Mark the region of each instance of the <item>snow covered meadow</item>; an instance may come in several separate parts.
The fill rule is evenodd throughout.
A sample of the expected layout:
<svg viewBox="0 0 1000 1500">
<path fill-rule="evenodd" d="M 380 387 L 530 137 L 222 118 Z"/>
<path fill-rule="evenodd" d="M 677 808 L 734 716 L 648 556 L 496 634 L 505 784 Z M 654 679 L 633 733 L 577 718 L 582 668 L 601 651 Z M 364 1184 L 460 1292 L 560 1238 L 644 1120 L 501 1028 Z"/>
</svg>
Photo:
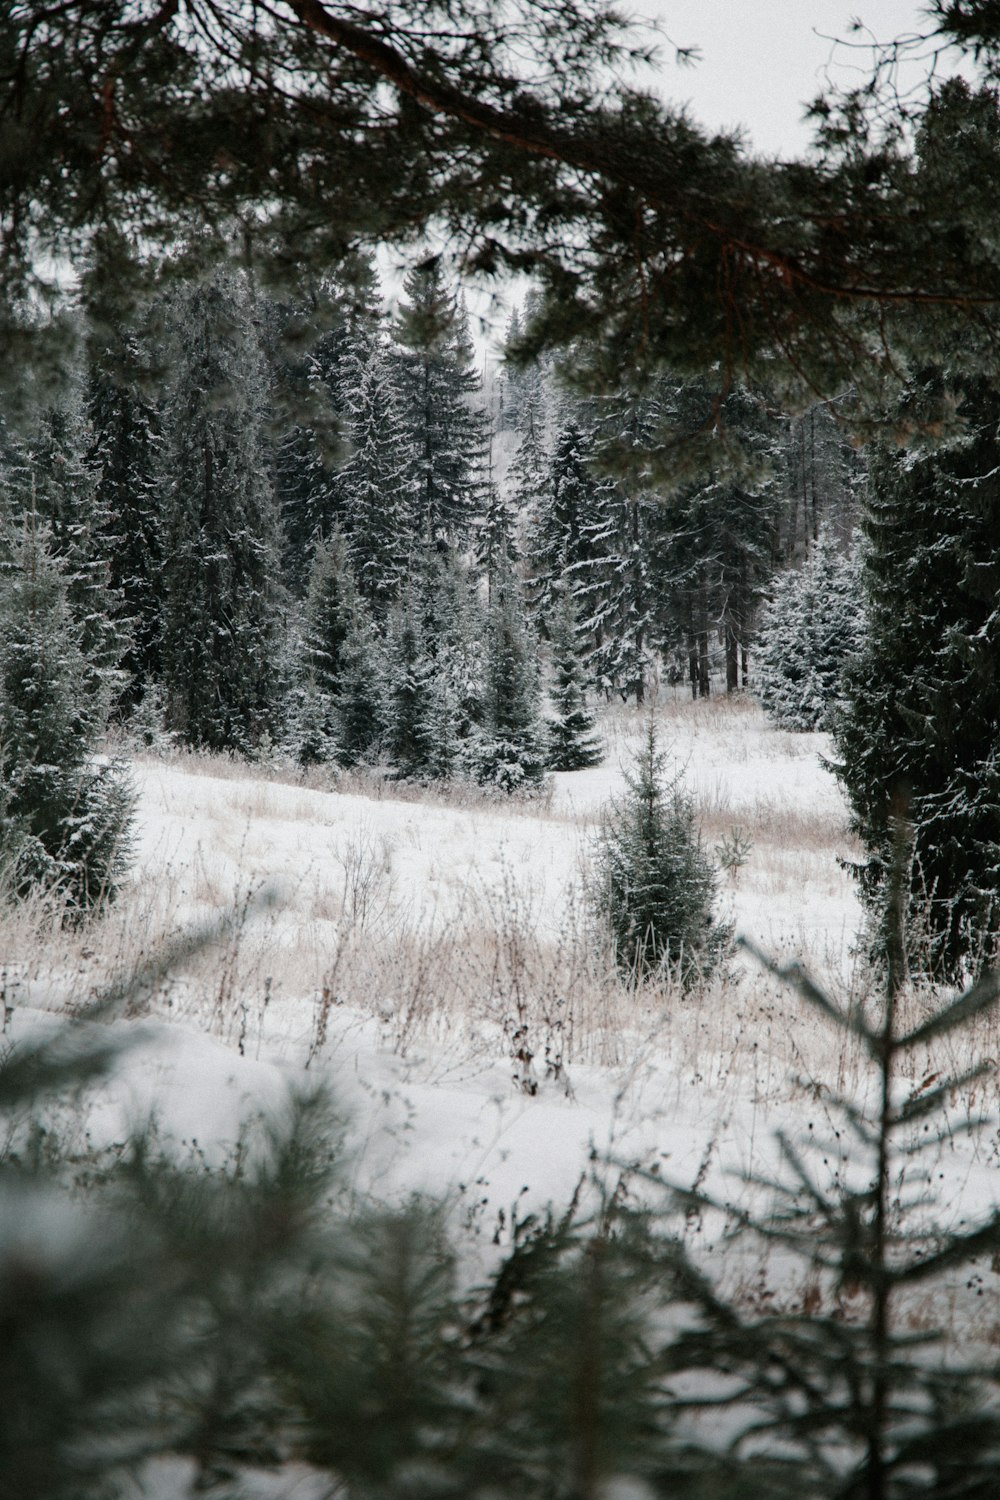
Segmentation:
<svg viewBox="0 0 1000 1500">
<path fill-rule="evenodd" d="M 449 1201 L 472 1274 L 527 1212 L 569 1202 L 582 1173 L 627 1171 L 706 1191 L 738 1212 L 757 1196 L 746 1180 L 774 1169 L 776 1130 L 799 1142 L 830 1136 L 823 1161 L 831 1176 L 850 1171 L 848 1144 L 836 1136 L 829 1101 L 842 1092 L 862 1105 L 871 1084 L 856 1042 L 805 1011 L 799 999 L 742 953 L 701 993 L 624 989 L 592 948 L 583 891 L 596 821 L 634 752 L 645 720 L 634 710 L 611 710 L 602 722 L 607 754 L 598 769 L 556 776 L 547 798 L 517 802 L 344 783 L 336 791 L 293 783 L 276 770 L 190 755 L 137 759 L 134 770 L 141 805 L 134 881 L 100 926 L 39 940 L 27 917 L 8 918 L 4 988 L 7 1036 L 25 1034 L 139 964 L 187 932 L 220 923 L 216 937 L 149 982 L 116 1027 L 131 1038 L 112 1081 L 71 1124 L 81 1144 L 108 1146 L 154 1116 L 158 1132 L 215 1163 L 226 1159 L 247 1119 L 278 1108 L 290 1085 L 322 1078 L 347 1116 L 352 1189 L 365 1198 L 399 1202 L 415 1191 Z M 862 968 L 852 954 L 860 918 L 849 877 L 836 861 L 851 852 L 839 790 L 823 762 L 824 736 L 776 732 L 750 699 L 663 702 L 656 710 L 671 756 L 696 798 L 704 843 L 714 850 L 737 829 L 751 844 L 743 867 L 720 875 L 720 906 L 742 934 L 783 963 L 800 956 L 845 1006 L 858 999 Z M 995 1197 L 997 1134 L 963 1128 L 996 1091 L 951 1101 L 954 1135 L 937 1149 L 934 1194 L 944 1223 L 957 1222 Z M 725 1274 L 737 1292 L 794 1307 L 805 1294 L 800 1270 L 775 1253 L 749 1265 L 744 1254 Z M 993 1021 L 944 1044 L 951 1069 L 1000 1052 Z M 713 1254 L 727 1220 L 691 1215 L 687 1229 Z M 943 1064 L 929 1049 L 905 1087 L 918 1092 Z"/>
</svg>

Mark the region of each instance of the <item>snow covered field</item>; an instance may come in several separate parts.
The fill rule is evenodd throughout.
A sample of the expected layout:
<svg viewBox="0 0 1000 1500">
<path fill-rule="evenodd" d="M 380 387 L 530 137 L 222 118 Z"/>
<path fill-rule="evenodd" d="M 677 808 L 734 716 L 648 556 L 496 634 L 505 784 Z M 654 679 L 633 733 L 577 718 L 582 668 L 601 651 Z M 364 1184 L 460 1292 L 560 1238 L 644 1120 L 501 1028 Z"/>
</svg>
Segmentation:
<svg viewBox="0 0 1000 1500">
<path fill-rule="evenodd" d="M 265 769 L 184 757 L 139 761 L 140 827 L 134 884 L 100 928 L 38 942 L 26 921 L 8 923 L 4 982 L 10 1036 L 47 1023 L 38 1013 L 77 1002 L 195 925 L 223 921 L 219 937 L 151 983 L 118 1028 L 136 1036 L 113 1081 L 74 1128 L 106 1143 L 155 1113 L 160 1131 L 218 1161 L 231 1151 L 243 1119 L 279 1106 L 289 1086 L 322 1077 L 350 1118 L 351 1178 L 358 1194 L 396 1200 L 416 1190 L 449 1197 L 472 1254 L 502 1240 L 514 1217 L 549 1203 L 564 1204 L 595 1159 L 706 1188 L 736 1207 L 747 1200 L 746 1175 L 774 1166 L 774 1131 L 813 1140 L 833 1126 L 828 1099 L 842 1090 L 861 1102 L 869 1085 L 855 1044 L 805 1013 L 797 998 L 739 956 L 705 994 L 628 993 L 606 972 L 588 940 L 582 892 L 595 824 L 605 799 L 617 792 L 644 725 L 640 714 L 618 710 L 603 722 L 608 755 L 596 770 L 557 776 L 549 799 L 520 803 L 368 789 L 309 790 Z M 753 841 L 745 868 L 720 880 L 720 904 L 741 932 L 783 961 L 800 954 L 844 1002 L 858 982 L 851 950 L 860 918 L 850 880 L 836 860 L 851 853 L 842 798 L 821 757 L 829 749 L 823 737 L 775 732 L 750 701 L 677 702 L 658 707 L 664 742 L 697 800 L 704 839 L 710 849 L 737 827 Z M 997 1136 L 957 1129 L 986 1099 L 954 1099 L 955 1137 L 940 1149 L 935 1189 L 945 1223 L 994 1198 Z M 765 1278 L 768 1296 L 796 1299 L 778 1260 L 765 1268 L 734 1267 L 733 1276 Z M 994 1022 L 952 1045 L 1000 1057 Z M 917 1089 L 942 1061 L 929 1053 L 905 1086 Z M 722 1225 L 698 1220 L 690 1231 L 712 1241 Z M 830 1174 L 850 1168 L 831 1136 Z"/>
</svg>

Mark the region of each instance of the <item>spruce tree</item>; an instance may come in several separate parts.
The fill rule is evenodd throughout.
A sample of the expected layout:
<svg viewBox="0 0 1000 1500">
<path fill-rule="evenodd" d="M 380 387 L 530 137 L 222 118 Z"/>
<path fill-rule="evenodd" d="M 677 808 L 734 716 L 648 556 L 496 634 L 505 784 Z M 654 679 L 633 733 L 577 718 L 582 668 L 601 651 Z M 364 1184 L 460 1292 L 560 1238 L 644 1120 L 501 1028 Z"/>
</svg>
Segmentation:
<svg viewBox="0 0 1000 1500">
<path fill-rule="evenodd" d="M 343 522 L 359 591 L 379 618 L 383 618 L 406 578 L 415 525 L 412 451 L 405 435 L 405 416 L 395 384 L 388 350 L 376 341 L 355 367 L 356 385 L 346 396 L 348 418 L 347 431 L 353 450 L 338 479 L 343 508 Z"/>
<path fill-rule="evenodd" d="M 112 900 L 127 870 L 134 799 L 120 764 L 113 760 L 98 765 L 92 762 L 106 719 L 107 699 L 92 690 L 92 673 L 84 648 L 85 628 L 75 617 L 70 598 L 71 581 L 67 565 L 55 552 L 50 528 L 31 518 L 9 525 L 4 536 L 0 589 L 0 851 L 4 886 L 19 897 L 37 889 L 60 900 L 71 917 Z"/>
<path fill-rule="evenodd" d="M 755 638 L 755 692 L 772 720 L 781 728 L 803 731 L 829 728 L 840 697 L 842 673 L 851 655 L 860 648 L 863 638 L 863 610 L 859 558 L 842 554 L 830 529 L 823 525 L 801 569 L 787 571 L 775 580 Z"/>
<path fill-rule="evenodd" d="M 278 668 L 284 628 L 283 597 L 279 574 L 280 542 L 277 507 L 266 469 L 263 435 L 267 396 L 266 375 L 247 284 L 231 273 L 219 272 L 211 280 L 176 291 L 168 311 L 171 380 L 165 407 L 159 478 L 163 516 L 163 605 L 162 660 L 169 726 L 191 746 L 249 752 L 265 733 L 279 738 L 283 707 Z"/>
<path fill-rule="evenodd" d="M 713 915 L 717 878 L 696 830 L 694 805 L 678 774 L 669 780 L 665 773 L 665 757 L 658 747 L 655 725 L 651 717 L 634 769 L 626 772 L 627 794 L 609 808 L 597 843 L 592 896 L 596 918 L 610 940 L 617 965 L 626 979 L 635 984 L 654 974 L 666 972 L 688 988 L 708 975 L 718 964 L 730 940 L 730 930 Z"/>
<path fill-rule="evenodd" d="M 81 633 L 87 692 L 108 706 L 120 696 L 126 681 L 120 665 L 130 643 L 129 624 L 124 617 L 122 591 L 112 581 L 113 519 L 92 458 L 93 434 L 87 415 L 82 382 L 75 377 L 59 402 L 43 408 L 28 431 L 9 445 L 3 466 L 4 513 L 10 520 L 33 524 L 37 518 L 47 527 L 47 546 L 62 563 L 70 606 Z"/>
<path fill-rule="evenodd" d="M 581 658 L 580 628 L 572 592 L 566 587 L 552 617 L 551 634 L 551 661 L 553 680 L 549 695 L 551 708 L 547 726 L 548 744 L 548 765 L 551 770 L 571 771 L 598 765 L 602 758 L 601 744 L 594 732 L 595 721 L 586 704 L 587 677 Z"/>
<path fill-rule="evenodd" d="M 298 657 L 287 731 L 287 742 L 296 759 L 304 765 L 338 759 L 337 718 L 346 644 L 354 625 L 359 600 L 344 540 L 336 529 L 329 538 L 317 543 L 310 571 L 307 595 L 298 614 Z"/>
<path fill-rule="evenodd" d="M 954 392 L 965 431 L 950 444 L 907 453 L 883 446 L 873 455 L 862 525 L 866 541 L 861 574 L 868 608 L 864 643 L 845 671 L 845 703 L 834 724 L 838 774 L 851 806 L 852 825 L 864 844 L 866 859 L 858 868 L 861 896 L 877 922 L 884 918 L 893 853 L 893 820 L 905 811 L 914 831 L 908 900 L 910 961 L 915 971 L 948 980 L 994 960 L 1000 932 L 1000 674 L 996 671 L 1000 652 L 1000 561 L 995 540 L 1000 532 L 1000 391 L 987 381 L 948 382 L 941 372 L 932 372 L 910 389 L 910 404 L 939 402 L 946 386 Z"/>
<path fill-rule="evenodd" d="M 96 473 L 95 502 L 100 527 L 96 539 L 106 560 L 114 616 L 128 632 L 126 650 L 122 659 L 124 707 L 134 709 L 149 688 L 155 693 L 160 674 L 160 521 L 156 480 L 157 449 L 161 440 L 157 407 L 139 384 L 149 357 L 137 335 L 124 330 L 103 346 L 93 349 L 87 394 L 87 407 L 91 431 L 88 461 Z"/>
<path fill-rule="evenodd" d="M 482 723 L 476 732 L 473 754 L 476 777 L 482 785 L 508 793 L 539 788 L 545 769 L 544 728 L 539 716 L 538 663 L 516 577 L 509 563 L 495 580 L 493 599 L 487 617 L 485 640 L 485 686 Z"/>
<path fill-rule="evenodd" d="M 383 751 L 386 729 L 385 644 L 363 602 L 359 600 L 349 619 L 348 629 L 340 649 L 339 667 L 335 706 L 335 734 L 340 764 L 347 768 L 375 762 Z"/>
<path fill-rule="evenodd" d="M 409 590 L 394 609 L 389 624 L 386 646 L 386 723 L 384 747 L 396 777 L 405 780 L 426 781 L 448 776 L 453 769 L 455 756 L 454 715 L 450 710 L 443 676 L 436 671 L 436 664 L 425 647 L 418 602 Z"/>
<path fill-rule="evenodd" d="M 466 318 L 453 293 L 446 287 L 438 260 L 413 270 L 404 281 L 404 297 L 393 332 L 400 348 L 398 382 L 406 437 L 411 451 L 414 524 L 422 541 L 460 547 L 468 538 L 481 501 L 486 443 L 485 418 L 476 405 L 480 382 L 473 364 Z"/>
<path fill-rule="evenodd" d="M 593 431 L 571 412 L 565 416 L 557 432 L 542 494 L 534 516 L 529 519 L 528 543 L 531 601 L 546 627 L 555 598 L 564 579 L 572 573 L 577 580 L 593 560 L 592 536 L 602 496 L 608 485 L 595 471 Z"/>
</svg>

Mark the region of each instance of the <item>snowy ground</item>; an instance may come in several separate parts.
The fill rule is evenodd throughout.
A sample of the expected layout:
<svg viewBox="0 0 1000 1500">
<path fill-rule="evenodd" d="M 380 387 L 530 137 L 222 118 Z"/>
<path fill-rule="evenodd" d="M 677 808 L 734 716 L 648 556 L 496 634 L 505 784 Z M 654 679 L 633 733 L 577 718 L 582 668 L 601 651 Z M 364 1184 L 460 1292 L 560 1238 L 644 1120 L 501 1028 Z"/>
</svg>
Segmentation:
<svg viewBox="0 0 1000 1500">
<path fill-rule="evenodd" d="M 42 953 L 27 932 L 9 931 L 4 985 L 11 1035 L 39 1025 L 39 1009 L 59 1009 L 193 925 L 236 913 L 223 934 L 142 996 L 141 1017 L 115 1023 L 135 1040 L 109 1090 L 74 1127 L 107 1142 L 154 1113 L 161 1131 L 217 1160 L 230 1152 L 242 1119 L 278 1106 L 290 1085 L 323 1077 L 350 1116 L 351 1179 L 357 1193 L 393 1199 L 418 1189 L 449 1196 L 472 1251 L 491 1245 L 499 1225 L 549 1202 L 564 1203 L 594 1157 L 711 1189 L 733 1205 L 748 1201 L 744 1177 L 774 1164 L 774 1131 L 812 1140 L 833 1128 L 828 1099 L 839 1090 L 861 1100 L 869 1085 L 855 1047 L 802 1012 L 798 1001 L 743 960 L 698 1000 L 664 992 L 638 999 L 617 988 L 593 961 L 580 895 L 596 820 L 606 799 L 617 792 L 644 725 L 640 715 L 619 711 L 606 719 L 606 762 L 593 771 L 556 777 L 550 798 L 532 804 L 308 789 L 254 769 L 184 757 L 136 764 L 141 820 L 135 881 L 99 934 L 53 935 Z M 721 881 L 720 900 L 739 930 L 779 957 L 801 954 L 844 997 L 854 981 L 851 949 L 860 917 L 849 879 L 836 860 L 851 853 L 842 799 L 823 759 L 824 737 L 776 733 L 750 702 L 661 705 L 663 741 L 696 798 L 708 847 L 739 826 L 753 842 L 745 869 Z M 936 1189 L 945 1219 L 966 1213 L 995 1194 L 996 1137 L 977 1131 L 940 1148 Z M 770 1277 L 772 1294 L 794 1300 L 799 1291 L 777 1261 L 767 1268 L 736 1267 L 736 1279 Z M 903 1086 L 916 1088 L 942 1061 L 928 1054 Z M 979 1033 L 970 1045 L 1000 1057 L 1000 1037 Z M 715 1243 L 723 1219 L 688 1228 Z M 513 1059 L 525 1042 L 535 1056 L 529 1073 Z M 956 1122 L 983 1101 L 955 1100 Z M 828 1171 L 846 1170 L 832 1145 Z"/>
</svg>

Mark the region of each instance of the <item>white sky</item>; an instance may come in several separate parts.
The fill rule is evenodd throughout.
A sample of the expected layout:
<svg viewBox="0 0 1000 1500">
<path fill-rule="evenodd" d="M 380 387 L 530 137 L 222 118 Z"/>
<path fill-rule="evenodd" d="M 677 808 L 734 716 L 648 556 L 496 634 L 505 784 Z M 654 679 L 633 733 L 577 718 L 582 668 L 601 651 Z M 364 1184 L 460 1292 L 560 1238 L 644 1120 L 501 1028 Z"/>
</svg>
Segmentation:
<svg viewBox="0 0 1000 1500">
<path fill-rule="evenodd" d="M 751 145 L 765 155 L 798 155 L 808 144 L 809 132 L 802 122 L 804 106 L 820 91 L 825 67 L 832 64 L 840 82 L 849 82 L 850 68 L 866 59 L 832 45 L 830 37 L 848 37 L 852 20 L 858 17 L 881 42 L 918 30 L 924 7 L 916 0 L 769 0 L 632 0 L 629 11 L 657 18 L 675 45 L 700 47 L 702 59 L 692 67 L 679 68 L 664 49 L 661 88 L 664 98 L 689 103 L 694 120 L 714 128 L 745 127 Z"/>
</svg>

